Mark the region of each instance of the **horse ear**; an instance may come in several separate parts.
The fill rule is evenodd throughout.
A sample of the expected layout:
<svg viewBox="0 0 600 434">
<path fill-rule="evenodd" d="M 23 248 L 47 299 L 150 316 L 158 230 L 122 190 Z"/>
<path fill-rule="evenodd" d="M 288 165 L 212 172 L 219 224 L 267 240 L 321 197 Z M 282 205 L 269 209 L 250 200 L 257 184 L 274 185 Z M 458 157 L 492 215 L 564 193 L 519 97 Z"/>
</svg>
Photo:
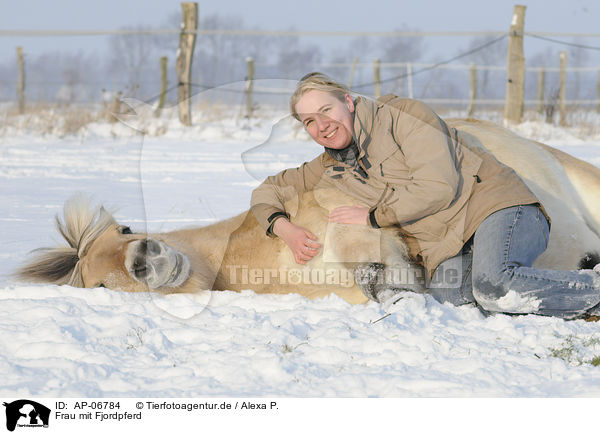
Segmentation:
<svg viewBox="0 0 600 434">
<path fill-rule="evenodd" d="M 17 280 L 44 283 L 66 284 L 70 279 L 72 273 L 79 259 L 76 250 L 72 248 L 51 248 L 47 249 L 38 249 L 37 255 L 28 263 L 17 270 L 13 275 Z"/>
</svg>

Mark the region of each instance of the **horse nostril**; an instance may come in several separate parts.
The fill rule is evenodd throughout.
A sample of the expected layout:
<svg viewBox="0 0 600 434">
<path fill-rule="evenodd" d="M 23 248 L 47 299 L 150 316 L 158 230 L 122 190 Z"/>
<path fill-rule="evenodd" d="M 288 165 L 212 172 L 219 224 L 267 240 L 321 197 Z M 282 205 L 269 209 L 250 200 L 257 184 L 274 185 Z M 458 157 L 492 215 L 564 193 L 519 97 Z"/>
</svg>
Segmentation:
<svg viewBox="0 0 600 434">
<path fill-rule="evenodd" d="M 146 240 L 146 246 L 149 254 L 157 255 L 161 253 L 161 248 L 158 242 L 154 240 L 150 239 Z"/>
<path fill-rule="evenodd" d="M 146 277 L 147 273 L 147 269 L 145 257 L 140 255 L 141 256 L 136 257 L 136 258 L 133 263 L 133 271 L 136 277 L 138 278 L 142 278 Z"/>
<path fill-rule="evenodd" d="M 161 254 L 161 248 L 160 243 L 152 239 L 141 239 L 137 248 L 137 252 L 142 255 L 146 255 L 155 256 Z"/>
</svg>

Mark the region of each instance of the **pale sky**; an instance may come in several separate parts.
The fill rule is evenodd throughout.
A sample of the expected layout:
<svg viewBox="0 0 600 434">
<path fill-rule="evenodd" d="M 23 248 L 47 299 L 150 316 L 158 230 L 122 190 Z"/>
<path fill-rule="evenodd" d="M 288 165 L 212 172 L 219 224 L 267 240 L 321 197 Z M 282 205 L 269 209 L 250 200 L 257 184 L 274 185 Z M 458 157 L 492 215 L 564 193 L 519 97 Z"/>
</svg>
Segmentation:
<svg viewBox="0 0 600 434">
<path fill-rule="evenodd" d="M 507 31 L 515 2 L 506 0 L 360 0 L 303 0 L 298 2 L 265 0 L 199 0 L 199 14 L 235 15 L 242 18 L 246 27 L 273 30 L 294 30 L 371 31 L 390 31 L 405 28 L 426 31 Z M 40 29 L 97 30 L 118 29 L 124 27 L 164 27 L 166 18 L 180 11 L 180 2 L 175 0 L 17 0 L 1 0 L 0 29 Z M 596 0 L 524 0 L 519 3 L 527 6 L 525 22 L 526 31 L 543 31 L 600 33 L 600 2 Z M 102 53 L 106 45 L 106 37 L 83 36 L 79 37 L 0 37 L 0 62 L 14 57 L 15 47 L 22 44 L 28 54 L 35 55 L 46 51 L 73 50 Z M 447 37 L 429 43 L 428 47 L 454 43 Z M 588 38 L 582 42 L 600 47 L 600 38 Z M 454 55 L 464 42 L 450 51 Z"/>
</svg>

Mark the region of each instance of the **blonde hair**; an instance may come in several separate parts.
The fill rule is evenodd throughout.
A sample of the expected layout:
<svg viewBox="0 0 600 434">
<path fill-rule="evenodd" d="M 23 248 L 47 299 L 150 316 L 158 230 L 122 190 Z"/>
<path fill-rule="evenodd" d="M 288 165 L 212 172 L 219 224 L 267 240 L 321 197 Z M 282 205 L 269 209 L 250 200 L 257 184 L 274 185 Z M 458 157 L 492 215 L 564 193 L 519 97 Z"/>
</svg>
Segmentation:
<svg viewBox="0 0 600 434">
<path fill-rule="evenodd" d="M 346 86 L 334 80 L 325 74 L 318 72 L 311 72 L 300 79 L 293 94 L 290 99 L 290 113 L 298 120 L 300 120 L 295 107 L 302 96 L 310 90 L 318 90 L 330 93 L 331 94 L 341 101 L 344 102 L 346 94 L 350 94 L 351 90 Z"/>
</svg>

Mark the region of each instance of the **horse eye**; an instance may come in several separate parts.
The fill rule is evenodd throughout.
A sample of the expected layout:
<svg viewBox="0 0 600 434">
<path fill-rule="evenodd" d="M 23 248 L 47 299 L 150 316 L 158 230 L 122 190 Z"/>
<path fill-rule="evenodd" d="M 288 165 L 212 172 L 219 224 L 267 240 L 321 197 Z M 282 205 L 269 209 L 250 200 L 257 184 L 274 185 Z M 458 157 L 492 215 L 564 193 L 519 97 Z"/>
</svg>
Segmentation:
<svg viewBox="0 0 600 434">
<path fill-rule="evenodd" d="M 132 234 L 131 228 L 127 226 L 123 226 L 119 229 L 121 229 L 121 234 Z"/>
</svg>

